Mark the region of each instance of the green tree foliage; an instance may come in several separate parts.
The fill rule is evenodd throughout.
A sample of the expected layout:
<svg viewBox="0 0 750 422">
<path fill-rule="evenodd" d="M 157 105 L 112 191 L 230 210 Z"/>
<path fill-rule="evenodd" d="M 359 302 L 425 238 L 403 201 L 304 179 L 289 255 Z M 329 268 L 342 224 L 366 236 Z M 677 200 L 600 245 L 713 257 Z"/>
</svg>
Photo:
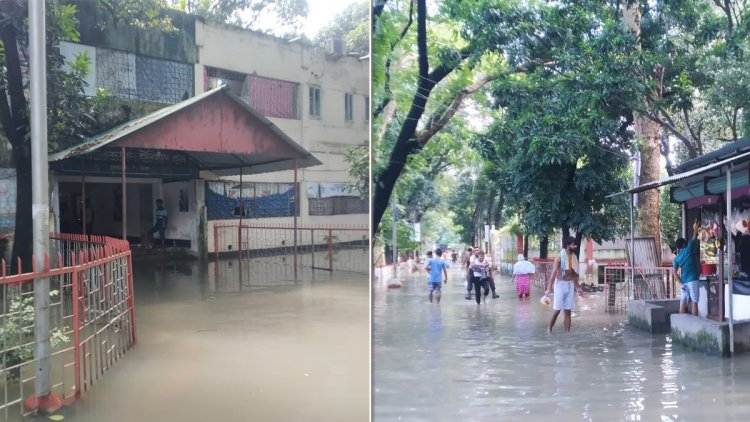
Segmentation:
<svg viewBox="0 0 750 422">
<path fill-rule="evenodd" d="M 278 33 L 285 30 L 289 34 L 297 34 L 301 32 L 301 28 L 309 9 L 308 0 L 167 0 L 172 7 L 188 13 L 197 15 L 215 22 L 232 24 L 260 31 Z"/>
<path fill-rule="evenodd" d="M 662 187 L 660 193 L 661 197 L 660 204 L 660 217 L 662 228 L 662 244 L 671 245 L 673 248 L 675 240 L 681 235 L 681 213 L 680 206 L 671 202 L 669 194 L 669 187 Z"/>
<path fill-rule="evenodd" d="M 314 41 L 317 45 L 324 47 L 328 39 L 340 39 L 345 41 L 348 51 L 363 54 L 369 53 L 370 30 L 369 21 L 369 2 L 359 2 L 357 3 L 352 3 L 334 17 L 329 24 L 321 29 L 315 36 Z"/>
<path fill-rule="evenodd" d="M 354 180 L 354 182 L 349 184 L 349 188 L 358 192 L 362 198 L 369 198 L 369 180 L 370 156 L 369 151 L 370 149 L 369 144 L 365 144 L 346 151 L 344 159 L 349 165 L 349 174 Z"/>
</svg>

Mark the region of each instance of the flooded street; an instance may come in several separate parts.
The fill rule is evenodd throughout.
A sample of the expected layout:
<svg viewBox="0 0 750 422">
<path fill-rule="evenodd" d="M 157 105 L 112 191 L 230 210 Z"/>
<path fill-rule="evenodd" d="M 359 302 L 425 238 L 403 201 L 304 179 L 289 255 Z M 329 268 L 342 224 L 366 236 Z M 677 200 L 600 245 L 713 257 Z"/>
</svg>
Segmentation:
<svg viewBox="0 0 750 422">
<path fill-rule="evenodd" d="M 539 303 L 542 290 L 532 285 L 532 300 L 518 301 L 510 276 L 502 275 L 496 282 L 501 297 L 481 305 L 464 299 L 463 271 L 449 269 L 449 284 L 443 287 L 443 301 L 438 305 L 427 302 L 426 274 L 422 271 L 407 277 L 402 289 L 388 289 L 382 281 L 373 282 L 373 411 L 375 421 L 486 421 L 490 420 L 571 421 L 610 421 L 614 420 L 675 421 L 711 420 L 732 421 L 750 421 L 750 355 L 726 359 L 707 356 L 672 343 L 668 335 L 652 335 L 630 328 L 626 322 L 626 314 L 605 314 L 602 293 L 592 293 L 588 299 L 578 299 L 570 333 L 563 333 L 561 315 L 550 337 L 545 332 L 552 309 Z"/>
<path fill-rule="evenodd" d="M 236 280 L 229 280 L 228 262 L 222 262 L 222 271 L 217 271 L 212 262 L 202 269 L 196 261 L 167 265 L 151 261 L 135 267 L 135 290 L 138 343 L 82 399 L 63 412 L 67 420 L 84 421 L 205 421 L 210 420 L 233 421 L 260 420 L 287 421 L 310 420 L 343 421 L 367 420 L 369 413 L 369 338 L 368 281 L 366 273 L 330 273 L 317 271 L 315 281 L 307 274 L 298 282 L 283 280 L 276 285 L 267 281 L 258 287 L 247 280 L 241 287 Z"/>
</svg>

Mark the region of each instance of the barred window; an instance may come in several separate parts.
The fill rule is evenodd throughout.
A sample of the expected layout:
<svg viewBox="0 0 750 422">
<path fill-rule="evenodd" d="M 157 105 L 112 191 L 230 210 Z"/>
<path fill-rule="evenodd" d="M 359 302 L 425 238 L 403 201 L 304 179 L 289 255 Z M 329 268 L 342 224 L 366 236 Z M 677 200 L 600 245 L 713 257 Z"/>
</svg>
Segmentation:
<svg viewBox="0 0 750 422">
<path fill-rule="evenodd" d="M 110 91 L 117 96 L 171 104 L 176 103 L 193 96 L 193 66 L 189 64 L 142 56 L 131 53 L 101 48 L 97 48 L 95 64 L 96 68 L 96 86 Z"/>
</svg>

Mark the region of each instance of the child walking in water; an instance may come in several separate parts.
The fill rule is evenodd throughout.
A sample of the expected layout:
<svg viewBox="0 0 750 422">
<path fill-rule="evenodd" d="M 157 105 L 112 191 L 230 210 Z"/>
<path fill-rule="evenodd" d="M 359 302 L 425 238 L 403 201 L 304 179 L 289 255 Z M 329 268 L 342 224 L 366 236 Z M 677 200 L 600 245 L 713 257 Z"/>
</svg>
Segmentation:
<svg viewBox="0 0 750 422">
<path fill-rule="evenodd" d="M 530 295 L 530 284 L 531 274 L 535 274 L 535 268 L 533 264 L 525 259 L 524 254 L 518 254 L 518 262 L 514 265 L 513 274 L 515 278 L 517 295 L 519 299 L 523 299 L 524 295 L 527 299 Z"/>
<path fill-rule="evenodd" d="M 441 258 L 443 251 L 439 247 L 435 252 L 438 258 L 429 258 L 426 263 L 426 268 L 429 273 L 428 288 L 429 286 L 429 300 L 431 304 L 433 301 L 433 295 L 434 295 L 437 303 L 440 303 L 441 295 L 441 289 L 442 285 L 441 282 L 447 284 L 448 277 L 447 270 L 447 262 Z"/>
</svg>

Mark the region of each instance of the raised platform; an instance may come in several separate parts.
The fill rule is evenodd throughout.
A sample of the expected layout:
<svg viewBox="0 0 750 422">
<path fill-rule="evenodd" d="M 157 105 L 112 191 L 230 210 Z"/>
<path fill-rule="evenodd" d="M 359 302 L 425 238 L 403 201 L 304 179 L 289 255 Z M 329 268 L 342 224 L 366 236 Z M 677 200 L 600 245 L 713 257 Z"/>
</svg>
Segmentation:
<svg viewBox="0 0 750 422">
<path fill-rule="evenodd" d="M 679 300 L 673 299 L 666 299 L 664 300 L 638 300 L 630 301 L 628 307 L 628 320 L 631 325 L 646 331 L 652 334 L 667 333 L 671 332 L 671 327 L 670 316 L 679 312 Z"/>
<path fill-rule="evenodd" d="M 710 354 L 725 357 L 730 357 L 729 322 L 719 322 L 702 318 L 688 314 L 672 314 L 671 319 L 671 331 L 673 341 L 686 345 L 696 350 Z M 750 352 L 750 320 L 734 321 L 734 354 Z"/>
</svg>

